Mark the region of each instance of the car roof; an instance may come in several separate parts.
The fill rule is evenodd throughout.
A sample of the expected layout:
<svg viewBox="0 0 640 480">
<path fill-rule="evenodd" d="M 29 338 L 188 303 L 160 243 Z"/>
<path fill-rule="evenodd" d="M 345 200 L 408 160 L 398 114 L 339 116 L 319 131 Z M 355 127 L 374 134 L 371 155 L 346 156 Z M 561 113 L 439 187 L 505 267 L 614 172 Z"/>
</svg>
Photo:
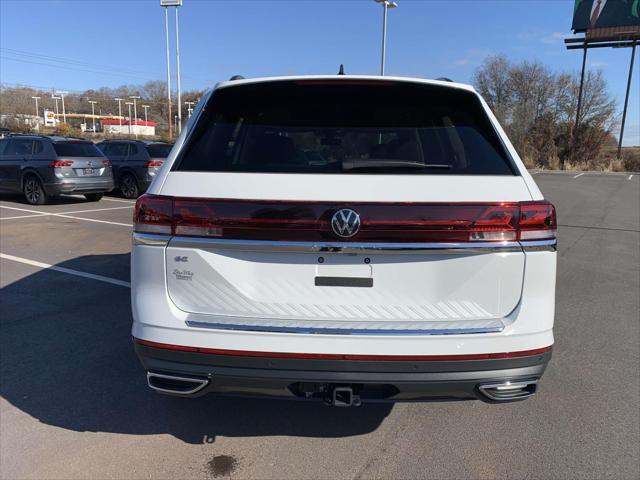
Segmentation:
<svg viewBox="0 0 640 480">
<path fill-rule="evenodd" d="M 455 82 L 445 79 L 436 80 L 413 77 L 391 76 L 355 75 L 307 75 L 305 76 L 287 76 L 265 77 L 230 80 L 221 82 L 216 85 L 216 89 L 250 84 L 283 81 L 310 80 L 328 80 L 337 81 L 360 80 L 383 81 L 389 81 L 429 85 L 436 85 L 456 89 L 460 89 L 475 92 L 474 86 L 467 84 Z"/>
</svg>

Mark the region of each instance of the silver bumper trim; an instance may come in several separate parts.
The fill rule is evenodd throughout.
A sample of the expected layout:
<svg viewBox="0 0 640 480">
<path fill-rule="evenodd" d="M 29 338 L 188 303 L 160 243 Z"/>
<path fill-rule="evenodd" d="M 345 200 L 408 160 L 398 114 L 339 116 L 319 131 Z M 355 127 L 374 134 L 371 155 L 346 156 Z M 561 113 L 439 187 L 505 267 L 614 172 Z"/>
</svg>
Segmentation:
<svg viewBox="0 0 640 480">
<path fill-rule="evenodd" d="M 431 254 L 469 254 L 493 252 L 545 251 L 556 251 L 556 239 L 533 241 L 442 243 L 377 243 L 365 242 L 361 243 L 349 242 L 296 242 L 224 239 L 193 237 L 174 237 L 166 235 L 133 232 L 133 245 L 166 245 L 183 248 L 224 249 L 247 251 L 265 251 L 299 253 L 334 253 L 357 254 L 361 253 L 414 254 L 418 253 Z"/>
</svg>

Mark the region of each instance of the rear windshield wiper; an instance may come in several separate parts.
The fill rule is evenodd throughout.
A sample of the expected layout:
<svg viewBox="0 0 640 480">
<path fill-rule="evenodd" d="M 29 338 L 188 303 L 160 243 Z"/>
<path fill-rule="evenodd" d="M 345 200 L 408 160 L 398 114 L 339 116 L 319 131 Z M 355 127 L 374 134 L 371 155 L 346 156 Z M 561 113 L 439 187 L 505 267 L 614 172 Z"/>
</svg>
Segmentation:
<svg viewBox="0 0 640 480">
<path fill-rule="evenodd" d="M 342 170 L 370 169 L 375 168 L 404 168 L 427 169 L 425 168 L 434 169 L 451 169 L 453 166 L 446 164 L 431 164 L 411 161 L 388 159 L 367 159 L 365 160 L 355 160 L 343 161 L 342 166 Z"/>
</svg>

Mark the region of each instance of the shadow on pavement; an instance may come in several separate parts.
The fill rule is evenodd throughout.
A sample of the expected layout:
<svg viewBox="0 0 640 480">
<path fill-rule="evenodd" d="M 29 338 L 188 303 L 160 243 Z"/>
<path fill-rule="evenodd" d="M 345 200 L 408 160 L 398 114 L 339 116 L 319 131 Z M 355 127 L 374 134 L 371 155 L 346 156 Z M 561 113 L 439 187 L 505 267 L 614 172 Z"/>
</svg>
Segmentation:
<svg viewBox="0 0 640 480">
<path fill-rule="evenodd" d="M 354 409 L 336 409 L 313 403 L 209 396 L 193 399 L 160 396 L 147 388 L 143 371 L 134 353 L 130 337 L 131 319 L 129 289 L 48 270 L 42 270 L 1 288 L 0 345 L 0 395 L 14 406 L 43 423 L 75 431 L 107 432 L 139 435 L 168 433 L 188 443 L 213 442 L 217 436 L 261 436 L 280 435 L 314 437 L 338 437 L 364 434 L 376 429 L 393 407 L 388 404 L 373 404 Z M 114 271 L 129 263 L 129 254 L 80 257 L 57 265 L 81 269 L 82 265 L 110 265 Z M 6 261 L 2 267 L 11 268 Z"/>
</svg>

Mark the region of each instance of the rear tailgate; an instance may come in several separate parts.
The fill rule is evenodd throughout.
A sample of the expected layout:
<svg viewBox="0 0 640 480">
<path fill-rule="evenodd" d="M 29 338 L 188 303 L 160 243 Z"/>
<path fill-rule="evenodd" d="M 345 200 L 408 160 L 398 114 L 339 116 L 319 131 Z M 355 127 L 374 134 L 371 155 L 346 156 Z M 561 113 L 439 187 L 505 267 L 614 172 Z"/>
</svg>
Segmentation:
<svg viewBox="0 0 640 480">
<path fill-rule="evenodd" d="M 166 250 L 168 295 L 179 309 L 198 315 L 198 322 L 243 324 L 252 326 L 331 329 L 419 330 L 425 329 L 491 331 L 502 327 L 502 319 L 516 307 L 520 299 L 525 261 L 521 248 L 489 248 L 446 248 L 401 251 L 352 248 L 361 245 L 386 243 L 383 236 L 393 234 L 393 243 L 421 243 L 421 236 L 411 231 L 367 233 L 367 224 L 408 216 L 426 220 L 436 207 L 467 202 L 474 204 L 528 201 L 530 196 L 521 177 L 421 177 L 419 183 L 412 177 L 384 177 L 384 196 L 389 202 L 372 202 L 380 190 L 379 177 L 358 178 L 359 192 L 356 202 L 354 189 L 341 188 L 343 177 L 321 177 L 274 175 L 261 182 L 257 175 L 185 173 L 169 173 L 162 190 L 164 195 L 179 194 L 184 183 L 189 184 L 194 197 L 205 197 L 212 189 L 226 199 L 222 202 L 208 201 L 209 211 L 226 232 L 209 229 L 212 236 L 203 239 L 197 229 L 183 228 L 184 235 L 174 237 Z M 358 236 L 345 242 L 331 234 L 330 216 L 342 207 L 352 208 L 361 214 L 362 229 Z M 283 198 L 283 191 L 298 198 L 295 202 L 248 201 L 238 198 L 231 185 L 238 184 L 224 175 L 240 175 L 244 185 L 251 184 L 253 192 L 263 198 Z M 346 286 L 316 285 L 319 278 L 339 278 Z M 244 221 L 272 219 L 261 229 Z M 290 220 L 289 226 L 274 225 L 276 219 Z M 312 235 L 302 224 L 318 226 Z M 348 279 L 370 279 L 366 282 L 355 280 L 351 286 Z M 326 248 L 329 243 L 343 248 Z"/>
</svg>

